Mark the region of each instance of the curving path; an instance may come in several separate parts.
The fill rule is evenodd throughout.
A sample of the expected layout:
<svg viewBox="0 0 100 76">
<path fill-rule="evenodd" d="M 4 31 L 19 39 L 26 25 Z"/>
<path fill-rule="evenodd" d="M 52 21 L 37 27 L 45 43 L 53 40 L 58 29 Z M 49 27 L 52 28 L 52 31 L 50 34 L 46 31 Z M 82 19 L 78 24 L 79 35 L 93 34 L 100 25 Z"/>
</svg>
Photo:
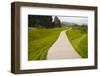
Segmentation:
<svg viewBox="0 0 100 76">
<path fill-rule="evenodd" d="M 69 40 L 68 39 L 67 35 L 66 34 L 66 30 L 65 30 L 61 32 L 58 39 L 56 41 L 48 51 L 47 58 L 47 60 L 58 59 L 75 59 L 82 58 L 80 56 L 75 50 L 72 46 Z M 69 30 L 70 30 L 70 29 L 69 28 Z M 68 30 L 67 29 L 67 31 L 68 31 Z"/>
</svg>

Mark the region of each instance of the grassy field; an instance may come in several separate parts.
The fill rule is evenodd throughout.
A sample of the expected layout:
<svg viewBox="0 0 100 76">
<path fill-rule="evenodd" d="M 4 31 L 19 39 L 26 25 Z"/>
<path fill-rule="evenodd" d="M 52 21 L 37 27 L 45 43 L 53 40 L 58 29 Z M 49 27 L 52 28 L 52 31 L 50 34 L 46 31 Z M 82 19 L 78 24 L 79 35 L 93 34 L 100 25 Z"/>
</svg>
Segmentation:
<svg viewBox="0 0 100 76">
<path fill-rule="evenodd" d="M 87 58 L 88 56 L 88 34 L 86 32 L 82 32 L 81 30 L 72 29 L 66 32 L 66 33 L 69 39 L 72 44 L 72 45 L 75 49 L 80 55 L 82 58 Z"/>
<path fill-rule="evenodd" d="M 62 30 L 66 30 L 68 28 L 57 28 L 47 29 L 41 28 L 43 29 L 31 28 L 29 26 L 28 33 L 28 60 L 42 60 L 46 59 L 46 57 L 48 50 L 57 39 L 59 35 Z"/>
</svg>

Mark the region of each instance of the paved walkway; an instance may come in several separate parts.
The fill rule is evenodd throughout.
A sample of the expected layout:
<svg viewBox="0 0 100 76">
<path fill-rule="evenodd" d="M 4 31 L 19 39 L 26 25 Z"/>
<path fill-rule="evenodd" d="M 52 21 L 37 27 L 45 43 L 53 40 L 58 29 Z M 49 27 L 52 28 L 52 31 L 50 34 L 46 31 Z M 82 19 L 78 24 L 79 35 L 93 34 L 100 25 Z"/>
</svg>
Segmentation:
<svg viewBox="0 0 100 76">
<path fill-rule="evenodd" d="M 47 60 L 58 59 L 75 59 L 82 58 L 80 56 L 75 50 L 72 46 L 69 40 L 68 39 L 67 35 L 66 34 L 66 30 L 65 30 L 61 32 L 59 37 L 56 41 L 48 51 L 47 58 Z M 67 29 L 67 31 L 68 31 L 68 30 Z"/>
</svg>

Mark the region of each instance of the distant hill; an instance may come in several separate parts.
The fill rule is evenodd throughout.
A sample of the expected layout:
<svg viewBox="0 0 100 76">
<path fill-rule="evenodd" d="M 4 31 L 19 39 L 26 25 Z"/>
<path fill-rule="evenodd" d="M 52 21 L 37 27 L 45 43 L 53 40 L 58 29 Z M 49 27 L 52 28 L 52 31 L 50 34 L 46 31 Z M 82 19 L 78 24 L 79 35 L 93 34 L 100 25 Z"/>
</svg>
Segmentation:
<svg viewBox="0 0 100 76">
<path fill-rule="evenodd" d="M 68 26 L 75 24 L 76 23 L 66 22 L 61 22 L 63 25 Z"/>
</svg>

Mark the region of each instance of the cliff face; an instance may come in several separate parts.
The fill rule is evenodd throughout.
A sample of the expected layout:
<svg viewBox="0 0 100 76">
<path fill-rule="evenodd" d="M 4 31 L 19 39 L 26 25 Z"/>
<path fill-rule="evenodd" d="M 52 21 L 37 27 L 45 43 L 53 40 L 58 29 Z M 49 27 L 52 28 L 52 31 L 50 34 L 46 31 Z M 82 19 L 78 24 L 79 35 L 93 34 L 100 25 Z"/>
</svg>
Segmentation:
<svg viewBox="0 0 100 76">
<path fill-rule="evenodd" d="M 61 23 L 60 19 L 56 16 L 54 18 L 54 22 L 53 23 L 55 27 L 61 27 Z"/>
</svg>

